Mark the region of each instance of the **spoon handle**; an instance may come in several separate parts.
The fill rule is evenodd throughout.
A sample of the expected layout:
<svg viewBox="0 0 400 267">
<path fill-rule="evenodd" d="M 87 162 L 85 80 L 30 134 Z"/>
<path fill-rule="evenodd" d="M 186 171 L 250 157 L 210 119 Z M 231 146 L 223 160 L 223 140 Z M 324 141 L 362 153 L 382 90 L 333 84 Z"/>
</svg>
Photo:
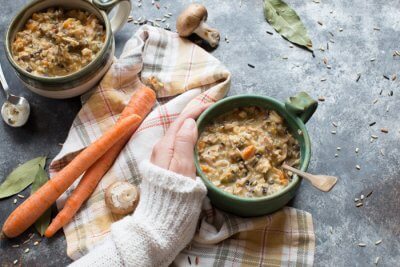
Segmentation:
<svg viewBox="0 0 400 267">
<path fill-rule="evenodd" d="M 306 178 L 310 180 L 313 180 L 313 175 L 310 174 L 297 169 L 285 164 L 282 165 L 283 168 L 292 172 Z"/>
<path fill-rule="evenodd" d="M 4 76 L 4 74 L 0 63 L 0 81 L 3 89 L 8 99 L 9 93 L 9 87 Z"/>
</svg>

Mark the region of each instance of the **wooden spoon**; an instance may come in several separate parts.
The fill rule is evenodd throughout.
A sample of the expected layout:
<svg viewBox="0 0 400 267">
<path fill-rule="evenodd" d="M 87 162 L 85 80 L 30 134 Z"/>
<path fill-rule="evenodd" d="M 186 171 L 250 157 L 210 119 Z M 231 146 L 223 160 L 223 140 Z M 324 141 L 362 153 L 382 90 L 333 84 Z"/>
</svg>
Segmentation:
<svg viewBox="0 0 400 267">
<path fill-rule="evenodd" d="M 331 190 L 337 182 L 338 178 L 333 176 L 321 175 L 315 175 L 308 173 L 302 171 L 292 167 L 285 164 L 284 165 L 283 163 L 282 168 L 292 172 L 308 180 L 313 186 L 322 191 L 327 192 Z"/>
</svg>

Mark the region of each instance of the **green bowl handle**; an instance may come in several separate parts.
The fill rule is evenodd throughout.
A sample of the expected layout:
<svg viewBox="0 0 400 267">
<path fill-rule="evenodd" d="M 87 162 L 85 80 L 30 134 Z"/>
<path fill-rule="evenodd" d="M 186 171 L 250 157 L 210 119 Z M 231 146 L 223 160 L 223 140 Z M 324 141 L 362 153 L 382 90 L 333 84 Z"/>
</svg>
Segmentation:
<svg viewBox="0 0 400 267">
<path fill-rule="evenodd" d="M 308 121 L 316 110 L 318 105 L 318 102 L 312 98 L 305 92 L 300 92 L 296 95 L 289 98 L 285 103 L 285 107 L 287 111 L 296 115 L 297 116 L 305 123 Z"/>
<path fill-rule="evenodd" d="M 131 4 L 130 0 L 93 0 L 93 4 L 98 8 L 108 13 L 115 7 L 117 7 L 117 10 L 114 15 L 110 20 L 111 28 L 113 33 L 119 31 L 126 22 L 130 14 L 131 8 Z"/>
</svg>

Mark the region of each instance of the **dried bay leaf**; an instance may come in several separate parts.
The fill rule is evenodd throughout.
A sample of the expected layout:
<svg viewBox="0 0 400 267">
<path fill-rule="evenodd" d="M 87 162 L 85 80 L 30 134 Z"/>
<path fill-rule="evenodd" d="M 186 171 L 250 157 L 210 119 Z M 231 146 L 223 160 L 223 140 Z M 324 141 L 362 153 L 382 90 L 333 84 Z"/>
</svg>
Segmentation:
<svg viewBox="0 0 400 267">
<path fill-rule="evenodd" d="M 18 193 L 24 189 L 28 186 L 33 182 L 38 171 L 38 166 L 45 166 L 46 157 L 37 157 L 19 166 L 10 173 L 5 180 L 0 186 L 0 199 L 8 197 Z"/>
<path fill-rule="evenodd" d="M 293 43 L 304 47 L 313 52 L 312 42 L 308 35 L 305 27 L 300 18 L 294 10 L 281 0 L 264 0 L 264 15 L 266 19 L 277 32 L 283 37 L 289 41 Z"/>
<path fill-rule="evenodd" d="M 35 223 L 35 227 L 38 232 L 42 237 L 50 223 L 51 217 L 51 208 L 50 208 L 45 211 L 46 212 L 39 217 Z M 35 192 L 43 185 L 48 181 L 48 176 L 43 167 L 39 165 L 38 169 L 39 168 L 32 184 L 31 193 L 31 195 Z"/>
</svg>

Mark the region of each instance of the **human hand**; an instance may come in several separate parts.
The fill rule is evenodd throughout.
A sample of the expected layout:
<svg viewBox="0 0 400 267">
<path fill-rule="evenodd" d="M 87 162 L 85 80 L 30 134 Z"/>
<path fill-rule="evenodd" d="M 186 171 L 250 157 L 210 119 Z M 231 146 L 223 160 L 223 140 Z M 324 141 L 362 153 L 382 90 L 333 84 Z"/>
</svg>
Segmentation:
<svg viewBox="0 0 400 267">
<path fill-rule="evenodd" d="M 204 110 L 210 106 L 210 104 L 206 104 L 182 113 L 168 129 L 164 137 L 160 139 L 153 149 L 150 161 L 154 164 L 160 167 L 191 178 L 195 179 L 196 175 L 196 171 L 194 163 L 194 159 L 193 150 L 197 140 L 197 128 L 195 120 Z"/>
</svg>

